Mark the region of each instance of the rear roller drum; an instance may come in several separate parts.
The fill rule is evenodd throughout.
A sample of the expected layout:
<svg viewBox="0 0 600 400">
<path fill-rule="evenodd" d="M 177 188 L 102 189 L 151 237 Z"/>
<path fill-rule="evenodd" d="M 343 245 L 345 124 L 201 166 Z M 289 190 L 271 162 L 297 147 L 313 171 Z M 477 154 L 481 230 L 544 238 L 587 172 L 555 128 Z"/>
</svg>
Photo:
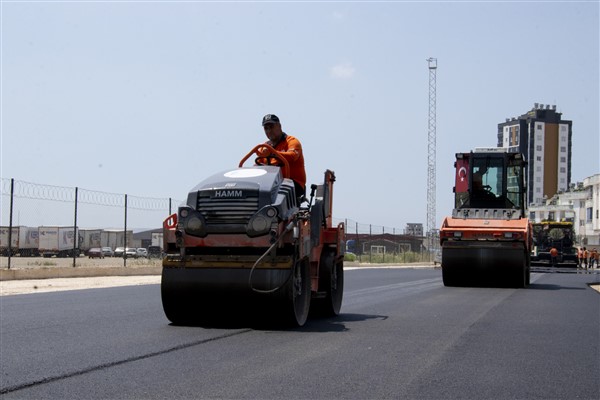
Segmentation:
<svg viewBox="0 0 600 400">
<path fill-rule="evenodd" d="M 305 324 L 309 313 L 311 294 L 311 287 L 309 261 L 302 260 L 295 263 L 293 275 L 284 288 L 284 297 L 281 311 L 284 324 L 295 327 L 302 326 Z"/>
<path fill-rule="evenodd" d="M 343 258 L 336 262 L 335 257 L 335 250 L 329 249 L 323 251 L 320 262 L 319 275 L 319 292 L 324 294 L 325 298 L 317 298 L 313 300 L 314 311 L 316 315 L 324 317 L 331 317 L 339 315 L 343 298 L 344 279 L 343 262 Z"/>
</svg>

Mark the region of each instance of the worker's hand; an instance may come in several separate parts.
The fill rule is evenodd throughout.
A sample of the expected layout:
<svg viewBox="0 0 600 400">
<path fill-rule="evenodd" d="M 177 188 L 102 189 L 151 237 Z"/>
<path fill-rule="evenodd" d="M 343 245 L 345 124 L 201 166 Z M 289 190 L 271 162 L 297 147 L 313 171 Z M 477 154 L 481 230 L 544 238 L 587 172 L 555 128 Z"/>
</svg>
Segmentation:
<svg viewBox="0 0 600 400">
<path fill-rule="evenodd" d="M 271 154 L 269 149 L 266 147 L 261 147 L 257 149 L 257 155 L 260 157 L 267 157 Z"/>
</svg>

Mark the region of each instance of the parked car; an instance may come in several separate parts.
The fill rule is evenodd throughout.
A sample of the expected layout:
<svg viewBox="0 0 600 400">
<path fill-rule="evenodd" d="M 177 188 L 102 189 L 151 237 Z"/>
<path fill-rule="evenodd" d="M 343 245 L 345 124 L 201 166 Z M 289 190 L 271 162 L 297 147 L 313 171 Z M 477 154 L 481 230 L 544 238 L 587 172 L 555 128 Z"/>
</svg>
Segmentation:
<svg viewBox="0 0 600 400">
<path fill-rule="evenodd" d="M 148 255 L 147 249 L 143 248 L 137 248 L 136 251 L 136 258 L 142 257 L 147 259 Z"/>
<path fill-rule="evenodd" d="M 90 248 L 88 251 L 88 257 L 91 258 L 104 258 L 104 255 L 101 248 Z"/>
<path fill-rule="evenodd" d="M 162 250 L 160 246 L 149 246 L 147 250 L 148 252 L 148 257 L 151 258 L 162 258 Z"/>
<path fill-rule="evenodd" d="M 102 247 L 102 250 L 103 256 L 108 257 L 113 257 L 114 255 L 114 251 L 109 247 Z"/>
<path fill-rule="evenodd" d="M 125 250 L 125 257 L 128 258 L 137 258 L 137 250 L 138 249 L 134 248 L 127 247 Z"/>
<path fill-rule="evenodd" d="M 114 257 L 121 257 L 121 259 L 124 255 L 125 249 L 124 247 L 117 247 L 114 252 Z"/>
</svg>

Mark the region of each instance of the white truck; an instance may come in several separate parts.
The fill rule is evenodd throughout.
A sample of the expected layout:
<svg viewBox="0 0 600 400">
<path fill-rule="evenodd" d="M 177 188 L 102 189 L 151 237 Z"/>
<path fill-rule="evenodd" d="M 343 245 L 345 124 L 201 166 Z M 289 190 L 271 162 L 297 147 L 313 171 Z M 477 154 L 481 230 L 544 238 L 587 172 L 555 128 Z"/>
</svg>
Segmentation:
<svg viewBox="0 0 600 400">
<path fill-rule="evenodd" d="M 38 251 L 44 257 L 50 257 L 54 256 L 59 257 L 68 257 L 79 256 L 80 252 L 80 240 L 78 229 L 71 226 L 41 226 L 38 228 L 39 242 Z"/>
<path fill-rule="evenodd" d="M 118 247 L 131 247 L 131 241 L 133 236 L 133 232 L 129 230 L 127 232 L 127 242 L 124 246 L 124 231 L 115 229 L 106 229 L 101 232 L 101 247 L 109 247 L 114 250 Z"/>
<path fill-rule="evenodd" d="M 38 247 L 39 243 L 38 238 L 38 227 L 14 226 L 12 228 L 12 233 L 10 239 L 11 245 L 9 246 L 9 236 L 10 226 L 0 226 L 0 254 L 3 256 L 8 256 L 10 247 L 10 255 L 18 255 L 22 257 L 39 256 Z"/>
<path fill-rule="evenodd" d="M 79 229 L 79 235 L 81 239 L 80 246 L 80 250 L 86 255 L 89 249 L 94 248 L 106 247 L 108 246 L 103 246 L 101 241 L 102 235 L 102 229 Z"/>
</svg>

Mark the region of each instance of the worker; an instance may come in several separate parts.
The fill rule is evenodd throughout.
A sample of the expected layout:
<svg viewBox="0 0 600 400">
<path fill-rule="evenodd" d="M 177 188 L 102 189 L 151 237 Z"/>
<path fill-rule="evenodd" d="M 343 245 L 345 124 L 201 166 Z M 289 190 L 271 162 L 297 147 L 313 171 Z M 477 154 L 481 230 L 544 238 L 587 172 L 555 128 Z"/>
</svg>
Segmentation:
<svg viewBox="0 0 600 400">
<path fill-rule="evenodd" d="M 266 114 L 262 120 L 262 125 L 265 133 L 269 140 L 265 142 L 276 150 L 288 161 L 290 169 L 290 178 L 294 182 L 296 197 L 301 198 L 305 195 L 306 176 L 304 160 L 301 143 L 298 139 L 282 131 L 280 120 L 275 114 Z M 267 157 L 270 151 L 264 147 L 258 150 L 259 157 Z"/>
<path fill-rule="evenodd" d="M 600 258 L 600 256 L 596 248 L 594 248 L 591 250 L 590 257 L 590 268 L 594 268 L 594 263 L 596 266 L 597 269 L 599 265 L 598 263 Z"/>
<path fill-rule="evenodd" d="M 491 191 L 491 186 L 483 186 L 483 178 L 481 172 L 474 172 L 472 176 L 472 194 L 479 199 L 492 200 L 496 199 L 496 196 Z"/>
<path fill-rule="evenodd" d="M 557 266 L 558 260 L 558 250 L 554 247 L 552 247 L 550 251 L 551 261 L 552 266 L 555 267 Z"/>
<path fill-rule="evenodd" d="M 583 251 L 581 247 L 577 249 L 577 255 L 578 267 L 582 267 L 583 263 Z"/>
<path fill-rule="evenodd" d="M 588 267 L 588 263 L 589 253 L 585 246 L 584 248 L 583 246 L 583 263 L 586 270 Z"/>
</svg>

